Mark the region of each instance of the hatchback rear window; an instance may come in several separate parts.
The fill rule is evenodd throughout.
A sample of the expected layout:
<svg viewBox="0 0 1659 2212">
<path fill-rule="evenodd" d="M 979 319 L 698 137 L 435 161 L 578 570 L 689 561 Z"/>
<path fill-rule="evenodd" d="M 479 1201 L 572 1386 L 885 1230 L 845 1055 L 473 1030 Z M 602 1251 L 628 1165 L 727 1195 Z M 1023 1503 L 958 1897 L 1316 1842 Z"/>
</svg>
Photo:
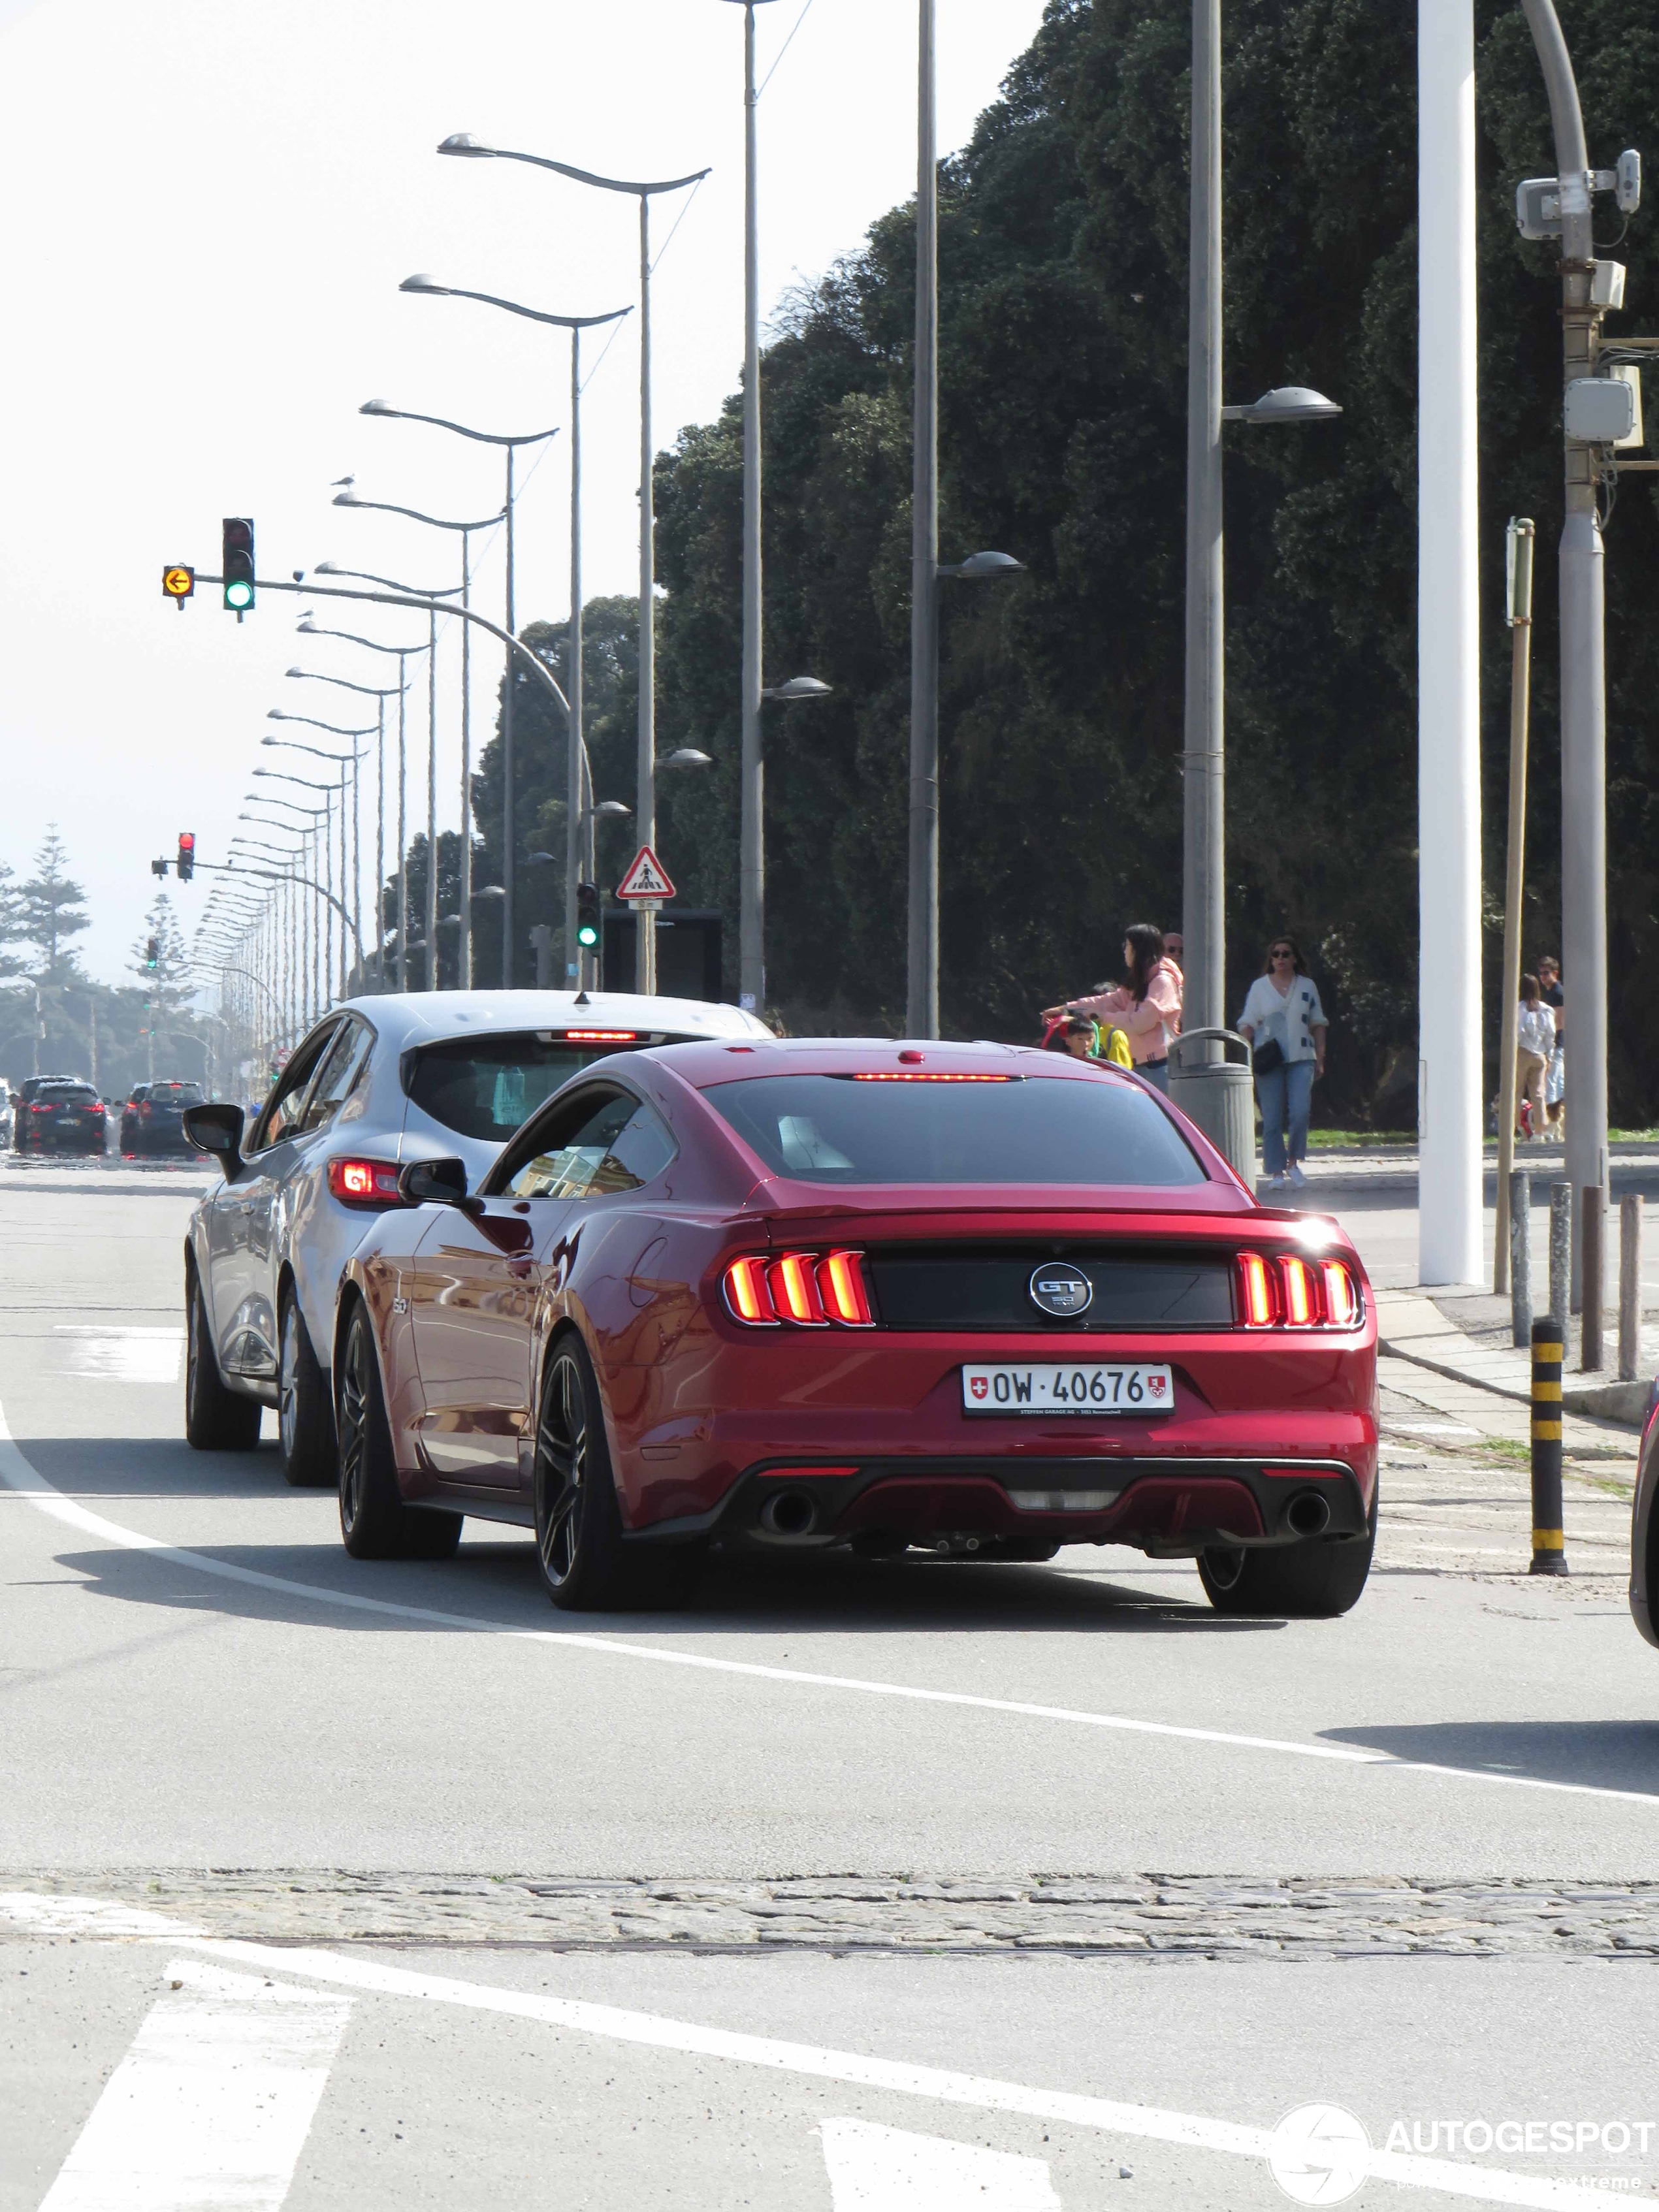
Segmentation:
<svg viewBox="0 0 1659 2212">
<path fill-rule="evenodd" d="M 53 1084 L 41 1086 L 36 1096 L 40 1103 L 49 1104 L 79 1104 L 97 1103 L 99 1094 L 89 1085 L 75 1084 Z"/>
<path fill-rule="evenodd" d="M 600 1059 L 653 1043 L 690 1042 L 689 1038 L 641 1033 L 574 1043 L 561 1033 L 528 1032 L 452 1040 L 416 1049 L 403 1057 L 403 1080 L 407 1095 L 428 1116 L 468 1138 L 502 1143 L 570 1077 Z"/>
<path fill-rule="evenodd" d="M 204 1095 L 200 1085 L 191 1083 L 159 1083 L 150 1086 L 147 1095 L 152 1103 L 181 1107 L 204 1103 Z"/>
<path fill-rule="evenodd" d="M 1141 1090 L 1112 1082 L 1036 1078 L 962 1083 L 868 1081 L 852 1077 L 801 1074 L 741 1079 L 708 1088 L 708 1099 L 774 1173 L 794 1178 L 833 1184 L 1091 1185 L 1167 1188 L 1202 1184 L 1206 1179 L 1199 1161 L 1155 1100 Z"/>
</svg>

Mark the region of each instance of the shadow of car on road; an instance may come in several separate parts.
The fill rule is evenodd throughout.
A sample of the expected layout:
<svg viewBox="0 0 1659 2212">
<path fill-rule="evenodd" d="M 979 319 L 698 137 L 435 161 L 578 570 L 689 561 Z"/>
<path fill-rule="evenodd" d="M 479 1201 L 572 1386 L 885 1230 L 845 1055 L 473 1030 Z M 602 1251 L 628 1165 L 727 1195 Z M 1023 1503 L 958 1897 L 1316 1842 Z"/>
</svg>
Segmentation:
<svg viewBox="0 0 1659 2212">
<path fill-rule="evenodd" d="M 1659 1720 L 1568 1720 L 1553 1721 L 1459 1721 L 1393 1726 L 1379 1725 L 1322 1731 L 1324 1741 L 1376 1750 L 1403 1762 L 1500 1778 L 1613 1790 L 1659 1802 Z"/>
</svg>

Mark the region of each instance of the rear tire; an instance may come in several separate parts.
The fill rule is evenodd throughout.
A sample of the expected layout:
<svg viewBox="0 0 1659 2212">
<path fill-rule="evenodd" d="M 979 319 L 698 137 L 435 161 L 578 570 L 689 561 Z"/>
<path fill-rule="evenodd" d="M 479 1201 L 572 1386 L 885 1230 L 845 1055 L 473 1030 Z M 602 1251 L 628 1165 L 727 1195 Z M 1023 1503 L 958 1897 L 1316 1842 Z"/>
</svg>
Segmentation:
<svg viewBox="0 0 1659 2212">
<path fill-rule="evenodd" d="M 263 1408 L 258 1401 L 232 1392 L 222 1380 L 200 1280 L 192 1270 L 188 1278 L 186 1292 L 187 1349 L 185 1389 L 185 1432 L 187 1443 L 196 1450 L 249 1451 L 258 1447 Z"/>
<path fill-rule="evenodd" d="M 331 1409 L 327 1391 L 292 1285 L 283 1301 L 279 1333 L 279 1430 L 284 1478 L 291 1486 L 333 1486 L 337 1480 L 338 1466 Z"/>
<path fill-rule="evenodd" d="M 1372 1561 L 1376 1528 L 1376 1500 L 1375 1495 L 1368 1527 L 1364 1537 L 1344 1539 L 1317 1538 L 1274 1548 L 1212 1550 L 1201 1553 L 1196 1565 L 1212 1607 L 1225 1614 L 1334 1619 L 1352 1610 L 1364 1591 Z"/>
<path fill-rule="evenodd" d="M 356 1303 L 340 1356 L 337 1380 L 338 1490 L 342 1538 L 347 1552 L 356 1559 L 447 1559 L 453 1556 L 462 1534 L 462 1515 L 408 1506 L 401 1496 L 374 1334 L 366 1308 Z"/>
<path fill-rule="evenodd" d="M 702 1564 L 697 1548 L 647 1549 L 625 1544 L 597 1378 L 586 1349 L 574 1333 L 557 1343 L 547 1366 L 539 1398 L 535 1449 L 535 1527 L 538 1564 L 544 1588 L 553 1605 L 569 1611 L 650 1609 L 683 1602 L 690 1595 Z"/>
</svg>

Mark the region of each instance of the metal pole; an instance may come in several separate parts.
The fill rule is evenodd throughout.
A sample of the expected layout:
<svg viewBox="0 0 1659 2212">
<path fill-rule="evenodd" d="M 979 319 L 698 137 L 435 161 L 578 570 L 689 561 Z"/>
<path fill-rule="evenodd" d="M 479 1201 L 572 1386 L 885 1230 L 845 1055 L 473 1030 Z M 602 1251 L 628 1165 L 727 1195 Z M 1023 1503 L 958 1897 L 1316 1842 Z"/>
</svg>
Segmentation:
<svg viewBox="0 0 1659 2212">
<path fill-rule="evenodd" d="M 350 866 L 352 925 L 355 939 L 361 947 L 361 917 L 359 891 L 360 843 L 357 794 L 358 763 L 355 755 L 349 766 L 351 778 L 351 856 Z M 342 997 L 349 996 L 351 951 L 342 927 Z M 347 763 L 343 761 L 341 771 L 342 787 L 342 808 L 341 826 L 343 877 L 345 872 Z"/>
<path fill-rule="evenodd" d="M 1627 1382 L 1638 1379 L 1641 1355 L 1643 1200 L 1639 1194 L 1628 1194 L 1620 1200 L 1620 1320 L 1619 1324 L 1619 1379 Z"/>
<path fill-rule="evenodd" d="M 514 902 L 515 874 L 515 778 L 514 720 L 517 675 L 515 654 L 510 644 L 506 655 L 502 718 L 502 945 L 501 988 L 514 988 L 515 942 Z M 506 571 L 506 603 L 505 626 L 510 638 L 516 636 L 515 593 L 514 477 L 514 447 L 506 447 L 505 552 Z"/>
<path fill-rule="evenodd" d="M 1572 1194 L 1571 1185 L 1564 1180 L 1551 1184 L 1549 1235 L 1549 1312 L 1564 1340 L 1567 1330 L 1571 1303 L 1571 1273 Z"/>
<path fill-rule="evenodd" d="M 471 990 L 473 980 L 471 926 L 472 880 L 470 695 L 470 644 L 471 624 L 462 622 L 460 823 L 459 878 L 458 988 Z M 464 611 L 470 608 L 470 531 L 461 531 L 462 570 L 461 604 Z"/>
<path fill-rule="evenodd" d="M 437 840 L 436 617 L 434 608 L 429 614 L 428 677 L 428 845 L 424 927 L 426 939 L 424 969 L 427 989 L 435 992 L 440 987 L 437 933 L 438 894 Z"/>
<path fill-rule="evenodd" d="M 758 1013 L 765 1005 L 764 944 L 764 769 L 762 745 L 763 636 L 762 445 L 760 376 L 757 109 L 755 0 L 748 0 L 744 11 L 745 122 L 745 344 L 744 401 L 744 529 L 739 968 L 739 1005 Z"/>
<path fill-rule="evenodd" d="M 1587 1221 L 1592 1188 L 1606 1193 L 1607 1152 L 1604 569 L 1594 451 L 1569 439 L 1565 447 L 1565 514 L 1559 552 L 1561 654 L 1562 918 L 1564 972 L 1572 993 L 1571 1101 L 1565 1140 L 1567 1176 L 1580 1197 L 1577 1212 Z M 1589 301 L 1595 251 L 1586 138 L 1574 73 L 1552 0 L 1522 0 L 1547 85 L 1556 152 L 1562 222 L 1564 372 L 1566 382 L 1593 374 L 1598 347 L 1599 313 Z M 1577 1282 L 1582 1237 L 1573 1256 Z"/>
<path fill-rule="evenodd" d="M 1587 1186 L 1583 1191 L 1581 1240 L 1583 1279 L 1580 1344 L 1580 1369 L 1585 1372 L 1599 1372 L 1604 1365 L 1603 1318 L 1605 1277 L 1603 1258 L 1606 1193 L 1598 1186 Z"/>
<path fill-rule="evenodd" d="M 1534 526 L 1529 518 L 1516 518 L 1509 525 L 1512 660 L 1508 837 L 1503 963 L 1503 1000 L 1499 1068 L 1497 1208 L 1494 1252 L 1494 1291 L 1500 1296 L 1508 1289 L 1510 1179 L 1514 1152 L 1527 780 Z"/>
<path fill-rule="evenodd" d="M 1562 1381 L 1565 1350 L 1564 1332 L 1554 1317 L 1535 1322 L 1532 1331 L 1531 1409 L 1532 1575 L 1565 1576 L 1569 1572 L 1565 1553 L 1562 1503 Z"/>
<path fill-rule="evenodd" d="M 1221 441 L 1223 300 L 1222 283 L 1220 0 L 1193 0 L 1189 299 L 1183 836 L 1183 932 L 1186 944 L 1185 1020 L 1189 1028 L 1221 1027 L 1224 1022 L 1224 648 L 1223 483 Z"/>
<path fill-rule="evenodd" d="M 409 908 L 407 869 L 407 828 L 406 653 L 398 653 L 399 674 L 398 748 L 398 829 L 397 917 L 398 927 L 397 984 L 400 994 L 408 991 L 407 946 L 409 930 Z"/>
<path fill-rule="evenodd" d="M 913 465 L 912 621 L 907 1034 L 919 1038 L 939 1035 L 939 579 L 937 128 L 935 0 L 919 0 L 918 167 Z"/>
<path fill-rule="evenodd" d="M 385 948 L 385 828 L 386 732 L 385 700 L 382 696 L 378 702 L 374 912 L 376 945 L 375 964 L 377 988 L 383 994 L 386 988 Z"/>
<path fill-rule="evenodd" d="M 584 741 L 583 598 L 581 512 L 582 459 L 580 407 L 580 330 L 574 325 L 571 330 L 571 411 L 570 607 L 567 681 L 568 700 L 566 793 L 566 859 L 563 936 L 567 982 L 574 978 L 578 991 L 589 986 L 591 963 L 576 944 L 576 885 L 586 878 L 583 869 L 582 757 Z"/>
<path fill-rule="evenodd" d="M 334 972 L 334 910 L 330 895 L 333 890 L 333 863 L 331 793 L 325 793 L 320 830 L 320 871 L 325 902 L 323 915 L 324 953 L 322 964 L 320 1003 L 323 1008 L 332 1003 Z"/>
<path fill-rule="evenodd" d="M 1419 1278 L 1425 1285 L 1479 1281 L 1484 1274 L 1482 1186 L 1484 1176 L 1480 928 L 1478 459 L 1477 456 L 1474 54 L 1472 0 L 1419 0 Z"/>
<path fill-rule="evenodd" d="M 652 356 L 650 313 L 649 194 L 640 193 L 640 238 L 641 311 L 641 391 L 640 592 L 638 666 L 637 826 L 641 844 L 655 844 L 654 528 L 653 443 L 652 413 Z M 635 989 L 641 996 L 656 994 L 655 913 L 638 910 L 635 925 Z"/>
<path fill-rule="evenodd" d="M 1510 1244 L 1511 1306 L 1511 1342 L 1515 1348 L 1525 1348 L 1530 1341 L 1533 1316 L 1530 1266 L 1530 1178 L 1525 1170 L 1514 1170 L 1509 1175 L 1507 1190 Z"/>
</svg>

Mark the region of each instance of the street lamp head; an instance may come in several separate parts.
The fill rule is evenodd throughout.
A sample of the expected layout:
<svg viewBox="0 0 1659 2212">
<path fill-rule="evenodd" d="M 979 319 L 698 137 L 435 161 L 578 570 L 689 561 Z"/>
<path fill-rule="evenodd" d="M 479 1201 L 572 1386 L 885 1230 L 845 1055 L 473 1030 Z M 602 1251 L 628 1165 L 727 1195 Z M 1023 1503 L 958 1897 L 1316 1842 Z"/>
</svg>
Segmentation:
<svg viewBox="0 0 1659 2212">
<path fill-rule="evenodd" d="M 483 146 L 469 132 L 454 133 L 441 142 L 436 150 L 441 155 L 471 158 L 489 158 L 493 150 Z"/>
<path fill-rule="evenodd" d="M 662 769 L 699 769 L 713 765 L 713 757 L 707 753 L 691 747 L 681 747 L 658 759 L 656 765 Z"/>
<path fill-rule="evenodd" d="M 823 698 L 832 695 L 832 687 L 818 679 L 810 677 L 797 677 L 780 685 L 769 689 L 762 693 L 764 697 L 782 702 L 791 702 Z"/>
<path fill-rule="evenodd" d="M 498 885 L 486 885 L 476 889 L 472 893 L 473 900 L 503 900 L 506 895 L 504 887 Z"/>
<path fill-rule="evenodd" d="M 558 865 L 555 855 L 544 851 L 536 851 L 529 854 L 526 857 L 526 865 L 533 866 Z"/>
<path fill-rule="evenodd" d="M 631 815 L 632 810 L 624 803 L 614 799 L 599 802 L 592 811 L 595 817 L 625 817 Z"/>
<path fill-rule="evenodd" d="M 1252 405 L 1223 410 L 1224 418 L 1256 424 L 1285 424 L 1334 418 L 1341 415 L 1343 409 L 1316 391 L 1304 386 L 1290 386 L 1271 389 Z"/>
<path fill-rule="evenodd" d="M 286 678 L 294 679 L 305 678 L 309 672 L 296 666 L 290 666 L 284 672 Z"/>
<path fill-rule="evenodd" d="M 956 567 L 941 572 L 965 580 L 976 580 L 1024 572 L 1025 565 L 1012 556 L 994 550 L 982 550 L 975 553 Z"/>
<path fill-rule="evenodd" d="M 411 275 L 402 281 L 398 288 L 400 292 L 439 296 L 448 296 L 448 289 L 429 274 L 421 272 Z"/>
<path fill-rule="evenodd" d="M 336 507 L 343 508 L 355 508 L 362 507 L 366 503 L 358 499 L 353 491 L 347 489 L 337 494 L 331 503 Z"/>
<path fill-rule="evenodd" d="M 383 398 L 374 398 L 363 404 L 359 410 L 361 415 L 374 416 L 393 416 L 398 413 Z"/>
</svg>

